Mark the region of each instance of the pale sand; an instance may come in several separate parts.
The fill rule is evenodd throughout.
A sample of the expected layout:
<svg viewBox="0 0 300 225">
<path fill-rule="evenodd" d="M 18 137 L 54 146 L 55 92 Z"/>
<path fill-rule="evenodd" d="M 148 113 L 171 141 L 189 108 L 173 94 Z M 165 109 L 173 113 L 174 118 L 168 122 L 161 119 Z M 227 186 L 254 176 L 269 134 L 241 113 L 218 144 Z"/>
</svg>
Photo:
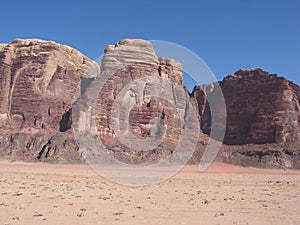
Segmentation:
<svg viewBox="0 0 300 225">
<path fill-rule="evenodd" d="M 205 173 L 199 173 L 196 166 L 189 166 L 173 177 L 161 183 L 144 187 L 134 188 L 113 183 L 99 176 L 89 167 L 85 165 L 61 165 L 0 162 L 0 224 L 70 224 L 75 225 L 104 224 L 139 224 L 156 225 L 160 224 L 167 225 L 181 224 L 194 225 L 202 224 L 209 225 L 219 224 L 290 225 L 300 225 L 300 171 L 266 170 L 251 168 L 244 168 L 215 162 Z"/>
</svg>

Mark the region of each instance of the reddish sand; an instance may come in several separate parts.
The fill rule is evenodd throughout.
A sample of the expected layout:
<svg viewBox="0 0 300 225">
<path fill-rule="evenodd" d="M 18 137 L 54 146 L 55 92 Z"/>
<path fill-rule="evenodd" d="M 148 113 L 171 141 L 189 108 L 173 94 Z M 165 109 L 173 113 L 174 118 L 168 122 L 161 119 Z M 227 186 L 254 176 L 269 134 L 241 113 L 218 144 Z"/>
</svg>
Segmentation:
<svg viewBox="0 0 300 225">
<path fill-rule="evenodd" d="M 240 174 L 265 174 L 284 175 L 300 175 L 300 170 L 294 170 L 274 169 L 265 169 L 250 167 L 244 167 L 218 162 L 214 162 L 216 163 L 211 164 L 205 172 L 206 173 L 219 173 Z M 198 166 L 186 166 L 183 170 L 183 171 L 194 172 L 198 172 Z"/>
<path fill-rule="evenodd" d="M 280 170 L 265 170 L 253 168 L 244 168 L 221 163 L 214 163 L 205 173 L 200 173 L 197 166 L 187 166 L 171 178 L 153 185 L 134 188 L 110 182 L 99 175 L 87 165 L 57 165 L 38 163 L 0 162 L 0 224 L 85 224 L 173 224 L 246 224 L 265 225 L 300 224 L 300 171 Z"/>
</svg>

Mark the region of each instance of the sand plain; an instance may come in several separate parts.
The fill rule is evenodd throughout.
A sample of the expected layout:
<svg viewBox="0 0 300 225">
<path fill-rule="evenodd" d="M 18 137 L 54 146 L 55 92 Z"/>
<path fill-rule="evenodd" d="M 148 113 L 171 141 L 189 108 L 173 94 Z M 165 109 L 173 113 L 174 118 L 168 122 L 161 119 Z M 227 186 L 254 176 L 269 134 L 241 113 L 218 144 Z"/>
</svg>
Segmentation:
<svg viewBox="0 0 300 225">
<path fill-rule="evenodd" d="M 0 225 L 27 224 L 65 224 L 80 225 L 99 224 L 103 225 L 114 224 L 169 225 L 180 224 L 193 225 L 242 224 L 265 225 L 269 224 L 276 225 L 300 225 L 300 171 L 267 170 L 234 166 L 222 163 L 214 163 L 205 173 L 200 173 L 196 166 L 188 166 L 174 176 L 156 184 L 140 187 L 130 187 L 114 183 L 99 175 L 87 165 L 57 165 L 38 163 L 28 163 L 1 161 L 0 166 Z"/>
</svg>

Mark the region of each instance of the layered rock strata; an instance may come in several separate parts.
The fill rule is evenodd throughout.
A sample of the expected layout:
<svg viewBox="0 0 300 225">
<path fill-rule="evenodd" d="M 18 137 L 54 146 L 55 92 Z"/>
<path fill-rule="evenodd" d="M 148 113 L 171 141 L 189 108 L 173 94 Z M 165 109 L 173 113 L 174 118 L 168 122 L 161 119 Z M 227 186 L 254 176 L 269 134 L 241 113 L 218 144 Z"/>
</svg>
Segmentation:
<svg viewBox="0 0 300 225">
<path fill-rule="evenodd" d="M 299 87 L 286 79 L 259 69 L 250 69 L 248 70 L 240 70 L 233 74 L 226 76 L 219 84 L 222 90 L 226 104 L 227 118 L 227 125 L 224 143 L 230 145 L 277 143 L 294 142 L 299 140 L 299 123 L 300 119 L 299 96 Z M 204 132 L 209 134 L 211 125 L 210 118 L 211 115 L 209 105 L 206 99 L 206 95 L 213 94 L 214 90 L 213 85 L 202 86 L 202 88 L 196 87 L 192 95 L 196 100 L 201 120 L 201 127 Z"/>
<path fill-rule="evenodd" d="M 107 47 L 100 66 L 73 48 L 52 42 L 33 39 L 23 40 L 18 39 L 9 44 L 0 44 L 0 158 L 63 163 L 74 163 L 83 162 L 83 157 L 78 145 L 88 146 L 100 140 L 114 157 L 123 162 L 135 164 L 156 162 L 173 154 L 178 145 L 185 149 L 195 151 L 189 163 L 198 163 L 206 146 L 212 125 L 221 131 L 226 130 L 223 146 L 218 160 L 245 166 L 253 166 L 273 168 L 300 168 L 299 133 L 299 109 L 300 87 L 286 79 L 259 69 L 240 70 L 224 78 L 222 82 L 195 87 L 193 93 L 189 94 L 183 83 L 181 64 L 175 60 L 157 57 L 150 42 L 137 39 L 126 39 Z M 227 123 L 225 128 L 218 102 L 219 93 L 215 86 L 220 86 L 226 103 Z M 73 128 L 80 134 L 92 134 L 81 144 L 73 132 Z M 188 141 L 183 144 L 181 138 L 185 126 L 192 132 L 185 136 Z M 195 117 L 190 114 L 194 105 L 198 113 Z M 215 110 L 211 113 L 210 104 L 214 104 Z M 197 124 L 204 133 L 195 130 Z M 213 101 L 209 104 L 207 98 L 212 97 Z M 210 123 L 214 116 L 214 124 Z"/>
<path fill-rule="evenodd" d="M 109 46 L 105 49 L 105 53 L 102 60 L 100 76 L 95 79 L 87 89 L 81 100 L 81 105 L 84 108 L 77 108 L 75 116 L 79 122 L 74 125 L 78 131 L 83 133 L 90 131 L 99 136 L 100 140 L 111 150 L 117 158 L 123 161 L 133 163 L 140 163 L 156 161 L 172 153 L 178 145 L 180 138 L 182 127 L 187 126 L 196 127 L 198 118 L 197 114 L 189 117 L 187 111 L 191 104 L 189 94 L 183 85 L 183 80 L 181 64 L 175 60 L 164 58 L 158 58 L 155 53 L 150 42 L 137 39 L 125 39 L 113 46 Z M 199 134 L 199 129 L 195 134 Z"/>
<path fill-rule="evenodd" d="M 78 93 L 78 86 L 80 81 L 80 77 L 89 77 L 100 72 L 99 66 L 94 62 L 76 50 L 67 46 L 58 44 L 52 42 L 33 39 L 24 40 L 18 39 L 9 44 L 1 45 L 0 52 L 0 125 L 1 133 L 6 134 L 21 134 L 10 138 L 12 145 L 20 139 L 19 148 L 14 151 L 30 151 L 24 141 L 24 134 L 30 142 L 35 140 L 29 137 L 34 134 L 39 133 L 45 137 L 52 137 L 62 135 L 60 133 L 69 130 L 71 121 L 71 110 L 72 104 Z M 62 147 L 64 142 L 73 136 L 67 137 L 67 133 L 63 142 L 60 148 L 72 152 L 76 152 L 76 144 L 72 148 Z M 33 155 L 28 157 L 24 153 L 24 158 L 39 159 L 44 156 Z M 6 136 L 4 135 L 0 143 L 6 143 Z M 46 141 L 47 138 L 41 138 L 45 141 L 51 143 L 50 139 Z M 1 147 L 6 149 L 6 144 Z M 39 152 L 37 147 L 36 152 Z M 68 159 L 61 159 L 63 161 Z"/>
</svg>

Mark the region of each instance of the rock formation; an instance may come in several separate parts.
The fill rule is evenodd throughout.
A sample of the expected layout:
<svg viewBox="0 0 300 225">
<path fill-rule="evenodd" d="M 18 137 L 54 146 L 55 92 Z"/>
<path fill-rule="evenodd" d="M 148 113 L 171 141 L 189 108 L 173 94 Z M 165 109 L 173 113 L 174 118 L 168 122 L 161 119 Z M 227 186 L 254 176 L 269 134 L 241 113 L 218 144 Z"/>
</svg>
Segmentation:
<svg viewBox="0 0 300 225">
<path fill-rule="evenodd" d="M 28 128 L 39 129 L 45 129 L 53 131 L 59 131 L 60 122 L 63 114 L 70 110 L 81 76 L 91 76 L 87 70 L 93 68 L 97 72 L 97 65 L 80 53 L 72 48 L 54 43 L 37 40 L 16 40 L 11 43 L 2 47 L 0 54 L 0 82 L 1 86 L 0 93 L 0 105 L 1 125 L 5 127 L 19 129 L 24 131 Z"/>
<path fill-rule="evenodd" d="M 25 146 L 32 144 L 24 142 L 25 136 L 33 142 L 35 140 L 29 138 L 32 134 L 39 133 L 45 136 L 37 139 L 47 143 L 50 147 L 54 136 L 59 136 L 61 131 L 66 131 L 70 120 L 70 111 L 74 100 L 78 94 L 76 92 L 80 81 L 80 77 L 87 77 L 94 76 L 95 73 L 99 73 L 99 66 L 76 50 L 66 46 L 57 44 L 53 42 L 43 41 L 34 39 L 24 40 L 18 39 L 9 44 L 1 45 L 0 54 L 0 126 L 2 135 L 1 138 L 1 144 L 5 143 L 7 139 L 7 134 L 11 134 L 18 133 L 23 134 L 9 137 L 11 143 L 20 141 L 20 151 L 30 150 Z M 76 149 L 76 143 L 69 150 L 74 152 Z M 28 158 L 41 158 L 38 155 L 34 155 Z M 66 140 L 73 138 L 65 136 Z M 39 146 L 35 151 L 42 149 Z M 2 145 L 8 148 L 10 147 L 6 145 Z M 44 138 L 50 136 L 50 138 Z"/>
<path fill-rule="evenodd" d="M 279 77 L 275 74 L 270 74 L 262 69 L 254 68 L 255 69 L 240 70 L 226 77 L 219 83 L 223 93 L 226 105 L 227 117 L 227 122 L 226 131 L 223 143 L 227 145 L 222 151 L 220 160 L 244 166 L 256 166 L 272 168 L 300 168 L 299 133 L 300 110 L 299 105 L 300 90 L 298 86 L 282 77 Z M 214 84 L 195 87 L 192 95 L 197 105 L 200 117 L 200 125 L 204 133 L 209 134 L 211 127 L 211 114 L 209 105 L 207 101 L 207 95 L 214 95 Z M 215 117 L 219 117 L 216 113 Z"/>
<path fill-rule="evenodd" d="M 100 66 L 76 50 L 64 45 L 34 39 L 24 40 L 18 39 L 9 44 L 0 44 L 0 157 L 14 159 L 63 163 L 76 163 L 84 161 L 78 145 L 88 146 L 100 139 L 114 156 L 121 161 L 134 164 L 139 163 L 155 162 L 174 154 L 174 149 L 179 145 L 187 150 L 179 153 L 183 155 L 190 149 L 195 151 L 189 163 L 198 163 L 206 146 L 211 127 L 211 114 L 216 118 L 213 125 L 220 129 L 226 129 L 224 141 L 218 160 L 241 165 L 278 168 L 300 168 L 299 133 L 299 110 L 300 88 L 295 84 L 274 74 L 270 74 L 260 69 L 240 70 L 224 78 L 222 82 L 196 87 L 191 94 L 184 88 L 181 63 L 171 59 L 157 57 L 150 42 L 137 39 L 126 39 L 107 47 Z M 211 112 L 207 98 L 214 95 L 214 106 L 218 108 L 216 85 L 220 85 L 226 102 L 227 118 L 227 127 L 218 122 L 222 120 L 218 109 Z M 74 137 L 73 129 L 82 136 L 92 135 L 83 142 Z M 185 133 L 186 143 L 179 138 L 186 131 L 182 128 L 188 128 L 189 132 Z M 194 106 L 198 115 L 192 113 Z M 198 125 L 202 131 L 197 130 Z M 141 151 L 142 145 L 145 149 Z"/>
<path fill-rule="evenodd" d="M 296 142 L 299 138 L 299 124 L 300 118 L 299 97 L 299 87 L 291 82 L 274 74 L 270 74 L 260 69 L 250 69 L 248 70 L 240 70 L 233 74 L 229 75 L 222 80 L 220 84 L 225 99 L 227 110 L 227 125 L 224 143 L 230 145 L 275 143 L 290 142 Z M 211 86 L 195 87 L 193 94 L 197 102 L 201 120 L 201 128 L 205 133 L 209 133 L 210 127 L 210 114 L 209 105 L 205 100 L 205 95 L 211 94 L 215 91 Z"/>
<path fill-rule="evenodd" d="M 101 74 L 90 85 L 82 98 L 83 108 L 77 109 L 75 113 L 79 112 L 75 117 L 80 119 L 76 128 L 80 132 L 94 132 L 107 147 L 112 150 L 115 156 L 123 161 L 133 163 L 140 163 L 156 161 L 172 153 L 178 144 L 180 137 L 182 127 L 197 126 L 198 117 L 196 112 L 193 119 L 188 116 L 187 109 L 191 103 L 188 92 L 183 85 L 183 80 L 181 64 L 175 60 L 164 58 L 158 59 L 154 51 L 150 42 L 137 39 L 125 39 L 112 46 L 108 46 L 103 57 L 101 67 Z M 127 145 L 119 141 L 122 135 Z M 95 108 L 92 109 L 93 104 L 92 99 L 96 99 Z M 118 113 L 113 112 L 117 109 Z M 160 140 L 163 140 L 159 145 Z"/>
</svg>

